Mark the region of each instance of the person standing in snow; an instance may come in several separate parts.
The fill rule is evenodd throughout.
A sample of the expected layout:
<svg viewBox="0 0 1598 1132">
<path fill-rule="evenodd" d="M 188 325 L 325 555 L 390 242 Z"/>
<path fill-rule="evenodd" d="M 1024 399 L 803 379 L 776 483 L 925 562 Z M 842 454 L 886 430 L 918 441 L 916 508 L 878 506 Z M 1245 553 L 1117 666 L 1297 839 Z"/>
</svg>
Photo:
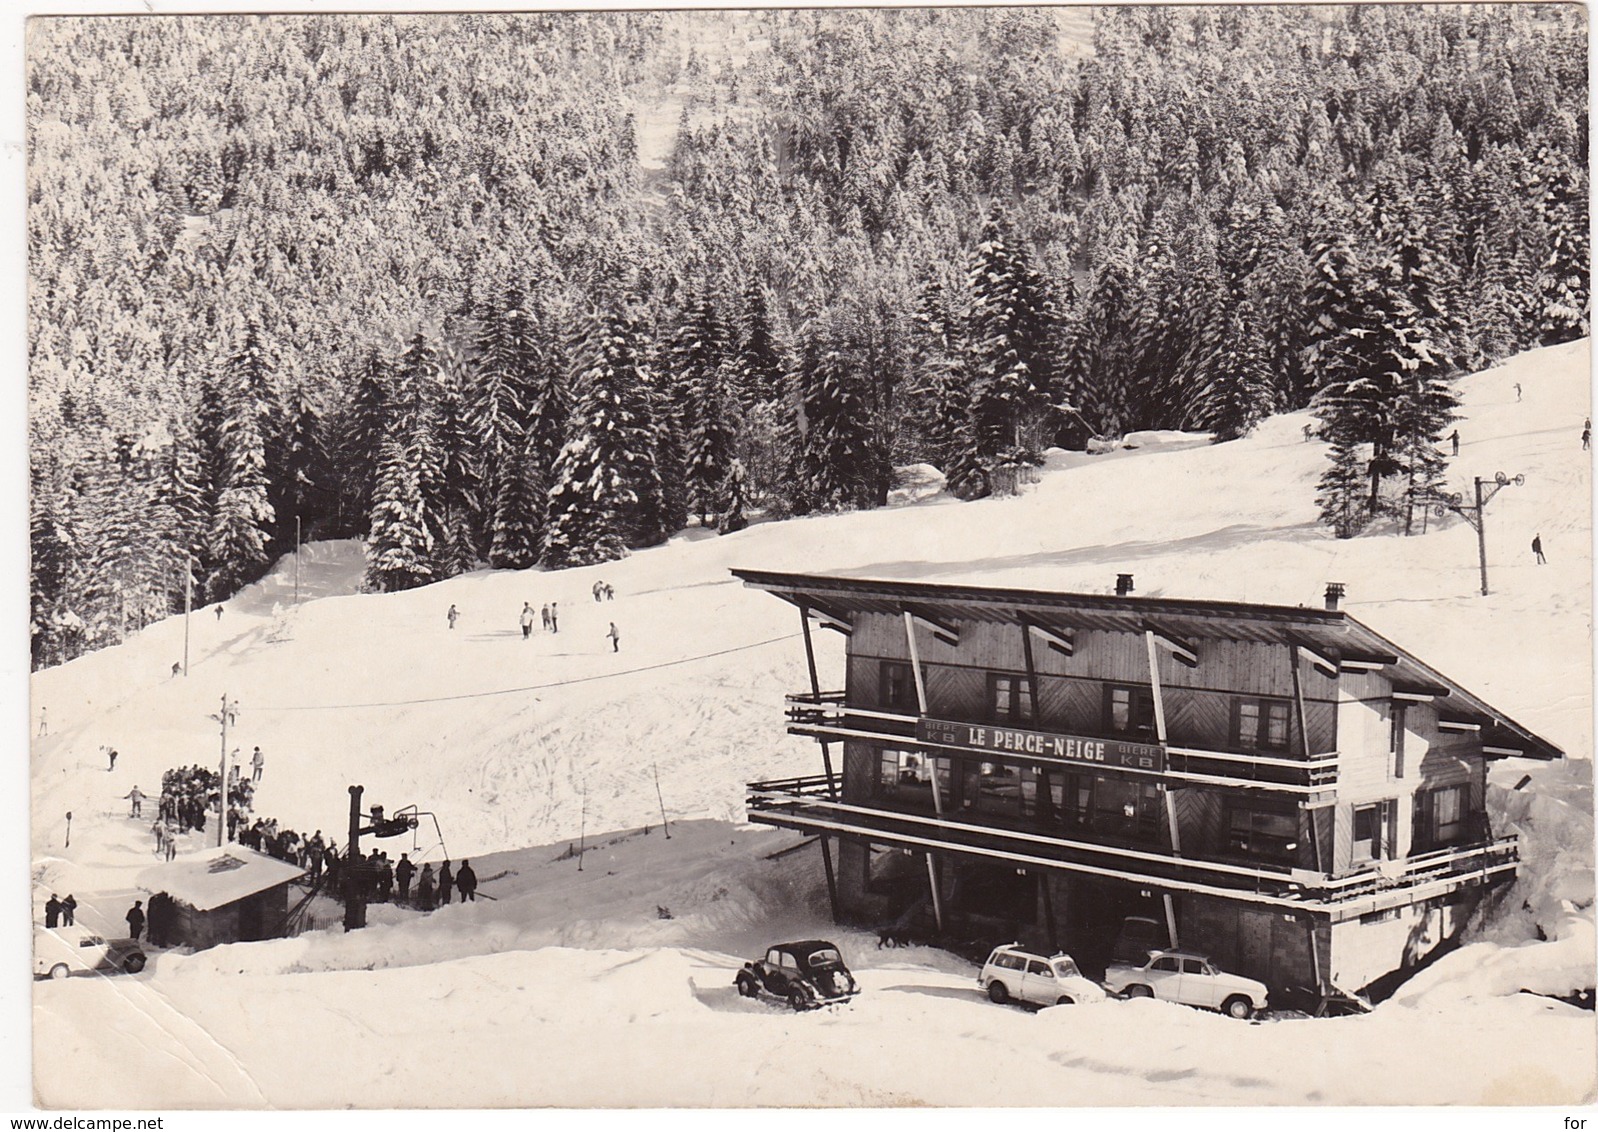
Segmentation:
<svg viewBox="0 0 1598 1132">
<path fill-rule="evenodd" d="M 431 863 L 425 863 L 418 878 L 417 907 L 423 911 L 432 911 L 434 904 L 434 880 Z"/>
<path fill-rule="evenodd" d="M 146 796 L 135 784 L 129 794 L 122 797 L 130 802 L 130 818 L 142 818 L 142 802 Z"/>
<path fill-rule="evenodd" d="M 604 582 L 596 580 L 592 588 L 592 593 L 596 603 L 600 603 Z"/>
<path fill-rule="evenodd" d="M 454 882 L 449 860 L 445 859 L 440 868 L 438 878 L 438 888 L 439 902 L 441 906 L 449 905 L 451 896 L 451 890 Z"/>
<path fill-rule="evenodd" d="M 533 612 L 529 603 L 525 602 L 519 618 L 523 639 L 529 639 L 533 624 Z"/>
<path fill-rule="evenodd" d="M 177 832 L 175 822 L 172 817 L 168 817 L 164 826 L 165 840 L 164 854 L 166 861 L 170 862 L 175 859 L 176 851 L 176 840 Z"/>
<path fill-rule="evenodd" d="M 1522 388 L 1520 383 L 1516 382 L 1514 386 L 1517 402 L 1520 402 L 1522 398 Z"/>
<path fill-rule="evenodd" d="M 45 905 L 45 928 L 52 929 L 58 927 L 62 906 L 56 894 L 52 893 Z"/>
<path fill-rule="evenodd" d="M 608 582 L 603 585 L 605 601 L 612 601 L 614 597 L 614 589 Z"/>
<path fill-rule="evenodd" d="M 456 878 L 456 885 L 459 891 L 462 903 L 469 900 L 475 902 L 475 892 L 477 888 L 477 879 L 467 859 L 463 861 Z"/>
<path fill-rule="evenodd" d="M 551 602 L 549 607 L 550 611 L 549 621 L 551 632 L 558 633 L 558 602 Z"/>
<path fill-rule="evenodd" d="M 1591 444 L 1591 429 L 1590 418 L 1584 422 L 1584 427 L 1581 436 L 1582 446 L 1583 450 L 1590 450 Z"/>
<path fill-rule="evenodd" d="M 451 604 L 447 613 L 448 629 L 453 630 L 459 617 L 459 611 L 455 605 Z"/>
<path fill-rule="evenodd" d="M 1313 427 L 1311 423 L 1306 423 L 1303 427 L 1303 437 L 1305 442 L 1309 442 L 1313 436 Z"/>
<path fill-rule="evenodd" d="M 379 856 L 378 870 L 379 868 L 378 878 L 379 902 L 387 904 L 391 901 L 395 878 L 395 872 L 387 857 L 386 852 Z"/>
<path fill-rule="evenodd" d="M 1544 554 L 1540 537 L 1540 532 L 1533 537 L 1531 548 L 1537 564 L 1540 565 L 1546 564 L 1546 559 Z"/>
<path fill-rule="evenodd" d="M 125 916 L 129 929 L 130 938 L 137 942 L 140 938 L 145 925 L 146 917 L 142 907 L 142 900 L 135 900 L 134 904 L 128 911 Z"/>
<path fill-rule="evenodd" d="M 48 730 L 47 707 L 40 708 L 38 736 L 43 737 L 48 736 Z"/>
<path fill-rule="evenodd" d="M 1459 452 L 1460 439 L 1458 429 L 1454 429 L 1449 438 L 1452 445 L 1452 455 L 1457 456 Z"/>
<path fill-rule="evenodd" d="M 550 630 L 550 607 L 546 603 L 541 610 L 541 623 L 544 631 Z"/>
<path fill-rule="evenodd" d="M 252 769 L 252 782 L 258 783 L 261 781 L 264 767 L 264 756 L 259 746 L 255 746 L 253 750 L 251 761 Z"/>
<path fill-rule="evenodd" d="M 62 900 L 61 907 L 62 922 L 63 926 L 75 926 L 75 911 L 77 904 L 74 896 L 69 893 L 67 897 Z"/>
<path fill-rule="evenodd" d="M 612 641 L 613 649 L 613 653 L 619 652 L 619 633 L 614 622 L 609 622 L 609 630 L 606 637 Z"/>
<path fill-rule="evenodd" d="M 220 604 L 215 607 L 215 615 L 218 622 L 222 618 L 223 612 L 223 608 Z"/>
<path fill-rule="evenodd" d="M 409 893 L 411 881 L 416 870 L 414 865 L 409 859 L 407 853 L 403 853 L 394 870 L 394 875 L 398 884 L 399 902 L 406 905 L 409 901 Z"/>
<path fill-rule="evenodd" d="M 161 856 L 164 850 L 165 834 L 165 827 L 162 820 L 159 818 L 152 823 L 151 829 L 154 839 L 154 852 L 156 856 Z"/>
</svg>

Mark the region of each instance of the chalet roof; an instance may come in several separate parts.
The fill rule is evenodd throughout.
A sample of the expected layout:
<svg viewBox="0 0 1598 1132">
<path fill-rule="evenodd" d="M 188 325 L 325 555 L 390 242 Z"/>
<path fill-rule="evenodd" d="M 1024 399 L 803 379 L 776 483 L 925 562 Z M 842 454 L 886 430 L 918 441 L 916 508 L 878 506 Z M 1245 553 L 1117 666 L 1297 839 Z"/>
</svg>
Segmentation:
<svg viewBox="0 0 1598 1132">
<path fill-rule="evenodd" d="M 302 876 L 304 870 L 297 866 L 236 844 L 205 850 L 148 868 L 140 873 L 137 883 L 142 890 L 153 893 L 165 892 L 172 898 L 199 911 L 211 911 Z"/>
<path fill-rule="evenodd" d="M 1498 753 L 1545 759 L 1562 758 L 1563 750 L 1511 719 L 1457 683 L 1343 611 L 1212 600 L 1072 593 L 782 573 L 736 569 L 730 571 L 750 587 L 762 589 L 792 603 L 846 623 L 854 613 L 914 613 L 941 620 L 1036 625 L 1045 630 L 1155 631 L 1181 641 L 1223 640 L 1301 646 L 1337 665 L 1380 665 L 1401 690 L 1447 698 L 1448 717 L 1482 724 L 1484 744 Z"/>
</svg>

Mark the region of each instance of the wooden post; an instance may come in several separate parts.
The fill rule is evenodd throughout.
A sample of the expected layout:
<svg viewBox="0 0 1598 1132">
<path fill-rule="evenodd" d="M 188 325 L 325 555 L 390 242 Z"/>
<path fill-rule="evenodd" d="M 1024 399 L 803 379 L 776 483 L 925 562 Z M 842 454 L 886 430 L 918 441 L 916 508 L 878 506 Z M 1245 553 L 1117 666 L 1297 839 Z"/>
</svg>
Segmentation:
<svg viewBox="0 0 1598 1132">
<path fill-rule="evenodd" d="M 1172 899 L 1169 893 L 1163 893 L 1162 898 L 1171 947 L 1175 948 L 1180 947 L 1180 943 Z"/>
<path fill-rule="evenodd" d="M 346 867 L 342 870 L 344 874 L 345 902 L 344 928 L 348 931 L 366 926 L 365 891 L 365 874 L 359 851 L 360 824 L 363 787 L 359 785 L 351 785 L 348 789 L 350 797 Z"/>
<path fill-rule="evenodd" d="M 1484 526 L 1484 503 L 1482 490 L 1483 484 L 1481 477 L 1474 477 L 1476 523 L 1475 524 L 1478 537 L 1481 589 L 1482 596 L 1488 596 L 1488 588 L 1487 565 Z"/>
<path fill-rule="evenodd" d="M 801 601 L 799 605 L 809 678 L 816 707 L 820 709 L 821 694 L 809 618 L 809 607 Z M 833 801 L 838 801 L 838 790 L 830 753 L 830 742 L 822 738 L 821 743 L 824 767 L 828 785 L 829 798 Z"/>
<path fill-rule="evenodd" d="M 840 920 L 836 879 L 829 841 L 827 835 L 821 835 L 818 840 L 820 841 L 830 906 L 834 923 L 837 924 Z"/>
<path fill-rule="evenodd" d="M 1145 629 L 1145 636 L 1155 713 L 1156 733 L 1159 743 L 1163 745 L 1167 742 L 1167 729 L 1162 690 L 1157 667 L 1157 648 L 1154 632 Z M 1173 796 L 1168 786 L 1161 782 L 1160 789 L 1166 811 L 1172 854 L 1181 855 L 1180 831 Z M 1174 933 L 1174 918 L 1170 923 Z"/>
<path fill-rule="evenodd" d="M 1029 697 L 1032 710 L 1032 726 L 1041 728 L 1041 715 L 1038 700 L 1038 679 L 1032 642 L 1032 633 L 1030 627 L 1023 621 L 1022 626 L 1024 658 L 1028 682 Z"/>
<path fill-rule="evenodd" d="M 928 715 L 927 697 L 920 663 L 913 615 L 907 610 L 903 614 L 919 711 L 922 716 Z M 933 854 L 929 850 L 925 856 L 937 930 L 941 933 L 944 928 L 941 897 Z M 936 759 L 923 751 L 923 757 L 927 757 L 931 776 L 932 790 L 936 813 L 942 818 L 944 812 Z"/>
<path fill-rule="evenodd" d="M 1290 666 L 1300 737 L 1300 750 L 1307 764 L 1312 757 L 1307 725 L 1307 715 L 1302 689 L 1298 645 L 1289 643 Z M 1320 872 L 1325 872 L 1316 816 L 1319 807 L 1306 807 L 1307 817 L 1316 869 Z M 1306 768 L 1306 776 L 1312 773 Z"/>
</svg>

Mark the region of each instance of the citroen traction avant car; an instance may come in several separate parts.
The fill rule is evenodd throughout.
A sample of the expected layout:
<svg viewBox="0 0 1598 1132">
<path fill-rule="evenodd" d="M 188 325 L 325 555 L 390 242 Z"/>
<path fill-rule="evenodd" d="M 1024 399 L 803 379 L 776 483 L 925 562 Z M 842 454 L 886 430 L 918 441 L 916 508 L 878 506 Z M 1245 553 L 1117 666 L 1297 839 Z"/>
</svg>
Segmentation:
<svg viewBox="0 0 1598 1132">
<path fill-rule="evenodd" d="M 1264 984 L 1252 979 L 1221 971 L 1205 955 L 1179 950 L 1154 951 L 1142 965 L 1113 964 L 1106 970 L 1105 986 L 1109 991 L 1129 997 L 1151 997 L 1197 1007 L 1216 1009 L 1234 1018 L 1246 1019 L 1266 1006 L 1268 991 Z"/>
<path fill-rule="evenodd" d="M 772 945 L 763 958 L 747 962 L 738 972 L 735 982 L 740 995 L 752 999 L 764 994 L 785 1001 L 795 1012 L 848 1001 L 859 991 L 835 944 L 820 940 L 806 940 Z"/>
<path fill-rule="evenodd" d="M 53 929 L 37 928 L 34 934 L 34 972 L 36 977 L 63 978 L 78 972 L 116 972 L 137 973 L 146 965 L 146 955 L 136 940 L 124 938 L 108 939 L 82 926 L 68 925 Z"/>
<path fill-rule="evenodd" d="M 1050 957 L 1025 950 L 1018 943 L 996 947 L 983 966 L 978 978 L 978 985 L 995 1004 L 1014 1000 L 1046 1006 L 1091 1003 L 1105 1000 L 1107 995 L 1100 986 L 1083 976 L 1072 958 L 1064 953 L 1057 953 Z"/>
</svg>

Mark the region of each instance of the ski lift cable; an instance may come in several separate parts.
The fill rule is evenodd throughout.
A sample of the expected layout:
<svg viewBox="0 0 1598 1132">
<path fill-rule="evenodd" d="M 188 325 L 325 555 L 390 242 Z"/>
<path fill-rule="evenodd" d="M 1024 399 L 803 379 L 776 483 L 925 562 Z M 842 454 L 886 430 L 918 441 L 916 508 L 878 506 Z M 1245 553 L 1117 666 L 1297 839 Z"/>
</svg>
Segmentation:
<svg viewBox="0 0 1598 1132">
<path fill-rule="evenodd" d="M 791 633 L 780 636 L 716 651 L 623 670 L 519 687 L 404 700 L 338 704 L 280 705 L 256 707 L 254 711 L 302 711 L 397 707 L 475 699 L 524 693 L 573 685 L 673 667 L 697 661 L 728 655 L 798 638 L 801 634 Z"/>
</svg>

